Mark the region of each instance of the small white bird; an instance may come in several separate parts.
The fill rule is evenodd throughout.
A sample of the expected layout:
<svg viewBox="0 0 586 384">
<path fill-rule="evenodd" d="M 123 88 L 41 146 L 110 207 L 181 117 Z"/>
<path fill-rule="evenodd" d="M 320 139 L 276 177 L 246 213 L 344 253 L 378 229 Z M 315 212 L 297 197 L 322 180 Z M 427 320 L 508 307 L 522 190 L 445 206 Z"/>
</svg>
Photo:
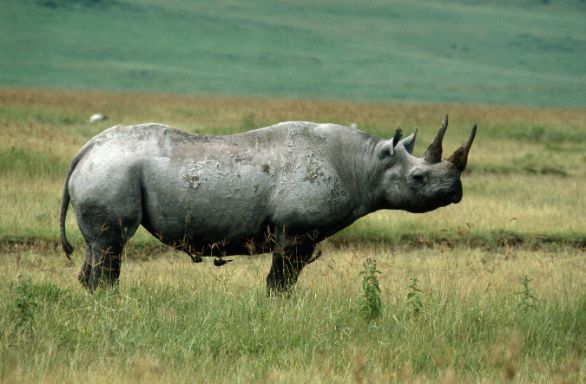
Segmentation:
<svg viewBox="0 0 586 384">
<path fill-rule="evenodd" d="M 108 117 L 100 113 L 96 113 L 90 116 L 89 121 L 91 123 L 94 123 L 106 120 L 107 118 Z"/>
</svg>

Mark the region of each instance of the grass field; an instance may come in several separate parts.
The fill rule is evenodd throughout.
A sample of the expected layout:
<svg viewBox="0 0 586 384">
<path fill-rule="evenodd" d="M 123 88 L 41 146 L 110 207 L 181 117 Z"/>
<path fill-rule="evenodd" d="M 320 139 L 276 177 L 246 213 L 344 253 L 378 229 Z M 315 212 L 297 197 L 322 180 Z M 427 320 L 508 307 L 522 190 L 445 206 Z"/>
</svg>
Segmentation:
<svg viewBox="0 0 586 384">
<path fill-rule="evenodd" d="M 209 2 L 145 0 L 24 0 L 0 2 L 0 84 L 90 89 L 243 95 L 360 100 L 402 100 L 476 103 L 506 105 L 585 106 L 586 4 L 581 0 L 465 1 L 382 1 L 356 2 L 347 0 L 334 2 L 298 0 L 279 3 L 256 0 L 241 2 L 226 0 Z"/>
<path fill-rule="evenodd" d="M 5 383 L 122 382 L 282 382 L 286 383 L 309 382 L 462 382 L 577 383 L 585 381 L 586 309 L 586 265 L 583 252 L 561 247 L 551 251 L 486 251 L 481 249 L 436 247 L 415 249 L 355 247 L 340 249 L 326 247 L 324 258 L 305 270 L 291 298 L 268 299 L 261 283 L 269 268 L 268 258 L 257 257 L 220 269 L 208 263 L 199 266 L 176 254 L 145 255 L 146 260 L 129 259 L 124 266 L 119 293 L 103 291 L 90 296 L 74 281 L 78 266 L 69 265 L 63 256 L 50 251 L 31 250 L 3 255 L 0 268 L 3 278 L 0 288 L 0 381 Z M 361 316 L 360 270 L 364 257 L 377 257 L 380 272 L 382 315 L 375 322 L 368 322 Z M 416 277 L 421 306 L 418 312 L 408 297 L 410 280 Z M 528 294 L 521 282 L 526 275 L 530 280 Z"/>
<path fill-rule="evenodd" d="M 275 99 L 39 90 L 0 87 L 0 293 L 0 383 L 117 382 L 464 382 L 573 383 L 586 381 L 586 195 L 586 109 L 489 107 L 452 104 L 329 102 Z M 444 144 L 448 153 L 463 142 L 473 122 L 479 123 L 479 133 L 470 155 L 462 203 L 422 215 L 381 211 L 360 221 L 323 244 L 323 257 L 304 271 L 292 297 L 272 300 L 265 296 L 264 280 L 270 265 L 270 257 L 241 258 L 220 269 L 210 263 L 192 264 L 188 257 L 162 247 L 142 231 L 132 240 L 124 261 L 119 291 L 101 291 L 91 296 L 75 280 L 82 256 L 83 243 L 70 213 L 67 231 L 77 249 L 70 263 L 58 248 L 58 215 L 62 181 L 71 158 L 90 137 L 112 124 L 161 121 L 192 132 L 220 134 L 236 132 L 291 119 L 357 124 L 363 130 L 388 138 L 398 124 L 407 132 L 419 129 L 415 153 L 421 156 L 447 111 L 451 122 Z M 375 258 L 379 272 L 381 311 L 380 318 L 369 322 L 361 312 L 363 263 L 366 258 Z M 85 122 L 96 110 L 107 114 L 110 120 L 96 125 Z"/>
</svg>

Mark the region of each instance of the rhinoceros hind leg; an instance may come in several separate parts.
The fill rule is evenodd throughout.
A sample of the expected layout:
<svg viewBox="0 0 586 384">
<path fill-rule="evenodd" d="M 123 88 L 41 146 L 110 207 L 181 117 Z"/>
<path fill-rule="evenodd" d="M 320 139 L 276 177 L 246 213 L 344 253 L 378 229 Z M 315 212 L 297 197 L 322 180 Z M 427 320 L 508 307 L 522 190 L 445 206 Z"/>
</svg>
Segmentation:
<svg viewBox="0 0 586 384">
<path fill-rule="evenodd" d="M 111 210 L 103 209 L 95 206 L 90 209 L 81 209 L 78 218 L 78 223 L 87 244 L 85 260 L 79 275 L 80 283 L 92 291 L 101 286 L 110 287 L 117 286 L 120 274 L 122 253 L 127 240 L 134 234 L 140 223 L 140 214 L 124 215 L 114 219 L 107 219 L 112 214 Z"/>
<path fill-rule="evenodd" d="M 92 291 L 99 287 L 116 287 L 118 284 L 120 274 L 121 258 L 123 247 L 123 243 L 114 243 L 106 245 L 97 243 L 91 245 L 91 273 L 90 271 L 87 287 Z"/>
<path fill-rule="evenodd" d="M 89 246 L 86 246 L 86 255 L 81 269 L 78 276 L 78 279 L 80 282 L 85 288 L 89 288 L 89 283 L 92 269 L 91 264 L 91 251 Z"/>
</svg>

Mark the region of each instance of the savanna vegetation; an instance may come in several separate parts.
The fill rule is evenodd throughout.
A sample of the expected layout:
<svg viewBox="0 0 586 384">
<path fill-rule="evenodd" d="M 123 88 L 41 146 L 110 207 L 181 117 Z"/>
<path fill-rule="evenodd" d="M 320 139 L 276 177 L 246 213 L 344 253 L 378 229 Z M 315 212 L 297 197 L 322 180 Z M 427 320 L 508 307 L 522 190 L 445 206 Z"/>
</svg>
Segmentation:
<svg viewBox="0 0 586 384">
<path fill-rule="evenodd" d="M 98 382 L 466 382 L 573 383 L 586 381 L 586 196 L 586 110 L 578 108 L 487 107 L 452 104 L 337 102 L 157 94 L 60 91 L 0 87 L 0 382 Z M 450 152 L 464 141 L 473 122 L 480 124 L 464 178 L 464 200 L 459 204 L 421 215 L 385 211 L 366 217 L 322 245 L 323 257 L 305 269 L 291 297 L 267 298 L 263 284 L 271 259 L 263 255 L 237 259 L 221 269 L 209 262 L 194 265 L 187 256 L 161 246 L 142 231 L 133 238 L 125 256 L 119 290 L 89 294 L 75 280 L 82 258 L 83 243 L 70 211 L 68 234 L 77 249 L 70 263 L 58 247 L 58 214 L 63 179 L 70 159 L 87 139 L 112 124 L 160 121 L 195 133 L 228 134 L 287 120 L 308 120 L 355 124 L 369 133 L 389 137 L 399 124 L 406 133 L 419 129 L 415 153 L 420 156 L 436 131 L 445 112 L 451 115 L 444 148 Z M 87 123 L 88 116 L 97 111 L 107 114 L 110 120 L 96 124 Z"/>
</svg>

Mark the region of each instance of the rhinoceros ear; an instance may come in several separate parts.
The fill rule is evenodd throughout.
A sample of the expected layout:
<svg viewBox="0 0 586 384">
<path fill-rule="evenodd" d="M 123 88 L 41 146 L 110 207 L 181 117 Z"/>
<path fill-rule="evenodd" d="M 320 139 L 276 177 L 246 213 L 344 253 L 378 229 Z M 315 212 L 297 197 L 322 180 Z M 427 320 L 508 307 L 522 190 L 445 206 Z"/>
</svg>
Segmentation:
<svg viewBox="0 0 586 384">
<path fill-rule="evenodd" d="M 395 140 L 391 139 L 386 141 L 380 146 L 380 147 L 377 152 L 378 157 L 379 159 L 383 159 L 394 155 L 394 149 L 395 145 L 393 141 Z"/>
<path fill-rule="evenodd" d="M 402 136 L 402 132 L 401 128 L 398 127 L 392 139 L 391 139 L 387 141 L 379 148 L 378 152 L 378 156 L 381 160 L 382 159 L 388 156 L 393 156 L 394 154 L 394 148 L 399 142 Z"/>
<path fill-rule="evenodd" d="M 410 135 L 405 138 L 400 142 L 405 148 L 409 154 L 412 154 L 414 148 L 417 131 L 417 130 L 412 134 Z"/>
</svg>

